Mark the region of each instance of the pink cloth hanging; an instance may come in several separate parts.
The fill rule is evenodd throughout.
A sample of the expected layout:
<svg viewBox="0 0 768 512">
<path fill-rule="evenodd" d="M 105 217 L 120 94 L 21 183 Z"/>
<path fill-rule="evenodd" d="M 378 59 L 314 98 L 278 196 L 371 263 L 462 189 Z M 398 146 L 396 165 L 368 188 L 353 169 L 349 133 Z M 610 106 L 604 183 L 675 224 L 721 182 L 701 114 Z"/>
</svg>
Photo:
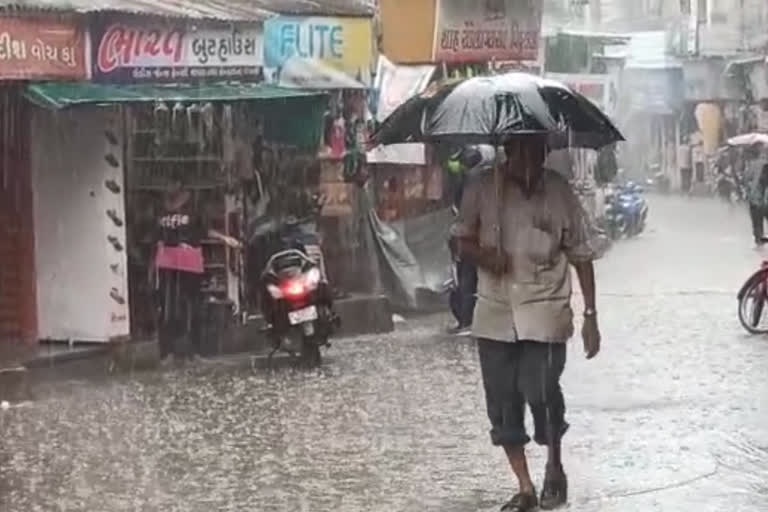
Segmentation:
<svg viewBox="0 0 768 512">
<path fill-rule="evenodd" d="M 330 147 L 332 157 L 339 159 L 343 157 L 346 151 L 345 140 L 345 121 L 343 117 L 339 117 L 334 121 L 331 133 Z"/>
<path fill-rule="evenodd" d="M 185 245 L 170 247 L 165 246 L 163 243 L 158 243 L 155 259 L 155 266 L 159 269 L 175 270 L 198 274 L 204 274 L 204 263 L 202 249 Z"/>
</svg>

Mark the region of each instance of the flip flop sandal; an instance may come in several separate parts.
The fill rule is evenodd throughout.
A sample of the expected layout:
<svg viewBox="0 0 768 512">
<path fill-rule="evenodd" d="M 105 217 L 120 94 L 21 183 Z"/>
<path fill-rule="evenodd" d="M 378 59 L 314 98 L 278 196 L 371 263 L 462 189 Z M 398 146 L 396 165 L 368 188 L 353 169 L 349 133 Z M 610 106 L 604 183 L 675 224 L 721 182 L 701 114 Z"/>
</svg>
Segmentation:
<svg viewBox="0 0 768 512">
<path fill-rule="evenodd" d="M 512 497 L 512 499 L 501 508 L 501 512 L 529 512 L 535 510 L 539 504 L 535 493 L 533 494 L 528 494 L 518 493 Z"/>
<path fill-rule="evenodd" d="M 553 510 L 567 503 L 568 487 L 567 477 L 564 475 L 557 479 L 545 479 L 540 499 L 540 506 L 541 510 Z"/>
</svg>

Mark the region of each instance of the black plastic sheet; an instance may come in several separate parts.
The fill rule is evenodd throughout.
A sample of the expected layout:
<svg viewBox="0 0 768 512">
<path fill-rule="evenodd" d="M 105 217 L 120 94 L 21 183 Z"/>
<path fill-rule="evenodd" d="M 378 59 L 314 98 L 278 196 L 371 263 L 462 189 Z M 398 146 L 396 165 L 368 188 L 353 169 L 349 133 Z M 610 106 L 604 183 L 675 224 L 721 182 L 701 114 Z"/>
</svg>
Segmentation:
<svg viewBox="0 0 768 512">
<path fill-rule="evenodd" d="M 396 310 L 407 311 L 431 311 L 445 308 L 448 298 L 442 294 L 442 285 L 451 275 L 451 259 L 447 244 L 448 231 L 453 220 L 453 213 L 448 208 L 402 221 L 387 223 L 380 220 L 374 209 L 369 209 L 368 224 L 373 239 L 372 252 L 369 256 L 378 261 L 379 281 L 383 293 L 389 296 Z"/>
</svg>

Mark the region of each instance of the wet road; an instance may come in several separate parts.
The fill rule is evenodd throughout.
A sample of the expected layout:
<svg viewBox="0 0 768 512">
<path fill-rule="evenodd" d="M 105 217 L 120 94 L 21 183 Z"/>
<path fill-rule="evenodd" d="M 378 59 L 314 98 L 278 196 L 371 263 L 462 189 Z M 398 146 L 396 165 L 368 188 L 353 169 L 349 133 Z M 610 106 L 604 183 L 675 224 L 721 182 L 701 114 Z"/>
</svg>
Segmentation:
<svg viewBox="0 0 768 512">
<path fill-rule="evenodd" d="M 489 445 L 476 354 L 472 342 L 447 339 L 435 334 L 445 317 L 410 321 L 392 336 L 337 341 L 324 368 L 312 373 L 282 370 L 270 375 L 227 363 L 183 371 L 138 375 L 105 383 L 62 382 L 34 403 L 0 413 L 0 510 L 5 511 L 381 511 L 494 511 L 514 490 L 501 453 Z M 751 246 L 746 212 L 711 201 L 654 199 L 650 231 L 640 239 L 620 243 L 598 265 L 599 304 L 605 349 L 597 361 L 586 362 L 574 341 L 564 381 L 571 425 L 564 453 L 571 482 L 571 511 L 756 511 L 768 508 L 768 340 L 743 335 L 736 317 L 735 291 L 761 257 Z M 543 453 L 532 447 L 534 472 L 541 474 Z"/>
</svg>

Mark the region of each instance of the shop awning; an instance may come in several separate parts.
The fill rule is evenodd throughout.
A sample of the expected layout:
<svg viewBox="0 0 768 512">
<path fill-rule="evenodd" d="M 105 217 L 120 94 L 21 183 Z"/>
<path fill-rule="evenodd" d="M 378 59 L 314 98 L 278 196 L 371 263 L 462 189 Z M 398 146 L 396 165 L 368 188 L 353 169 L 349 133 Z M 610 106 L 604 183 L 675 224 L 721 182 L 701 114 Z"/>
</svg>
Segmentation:
<svg viewBox="0 0 768 512">
<path fill-rule="evenodd" d="M 167 85 L 151 84 L 140 84 L 122 85 L 87 83 L 40 83 L 27 85 L 25 97 L 38 106 L 56 110 L 80 105 L 164 101 L 169 102 L 184 101 L 232 101 L 253 100 L 270 101 L 294 98 L 304 98 L 324 96 L 319 92 L 290 89 L 263 84 L 230 84 L 226 83 L 206 84 L 171 84 Z"/>
</svg>

